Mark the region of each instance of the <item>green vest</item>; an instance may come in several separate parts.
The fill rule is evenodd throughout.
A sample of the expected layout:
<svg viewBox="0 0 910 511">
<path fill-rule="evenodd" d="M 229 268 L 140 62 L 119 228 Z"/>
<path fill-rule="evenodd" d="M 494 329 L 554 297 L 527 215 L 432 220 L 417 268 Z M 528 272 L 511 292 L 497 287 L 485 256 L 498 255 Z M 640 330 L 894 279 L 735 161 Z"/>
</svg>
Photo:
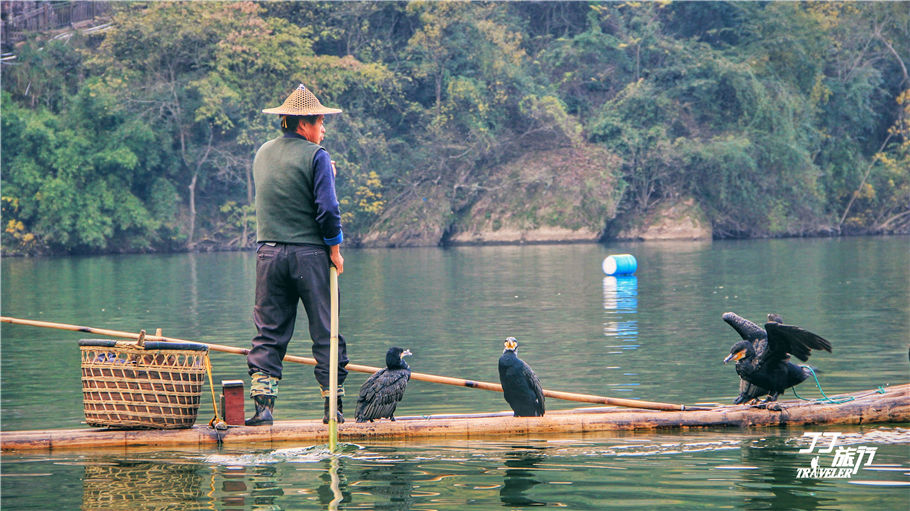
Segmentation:
<svg viewBox="0 0 910 511">
<path fill-rule="evenodd" d="M 314 157 L 320 146 L 304 139 L 280 137 L 269 141 L 262 145 L 255 155 L 253 166 L 257 228 L 257 242 L 302 243 L 324 245 L 324 239 L 315 218 L 316 210 L 314 187 Z"/>
</svg>

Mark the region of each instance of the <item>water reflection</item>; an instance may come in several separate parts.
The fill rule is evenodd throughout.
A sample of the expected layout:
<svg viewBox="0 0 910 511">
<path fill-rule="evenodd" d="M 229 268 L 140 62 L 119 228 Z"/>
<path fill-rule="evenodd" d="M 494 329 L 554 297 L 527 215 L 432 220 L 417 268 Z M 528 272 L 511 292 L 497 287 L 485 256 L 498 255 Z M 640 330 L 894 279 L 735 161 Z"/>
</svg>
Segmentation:
<svg viewBox="0 0 910 511">
<path fill-rule="evenodd" d="M 760 488 L 766 491 L 745 497 L 743 501 L 747 508 L 772 509 L 797 509 L 811 511 L 816 509 L 838 507 L 833 505 L 836 499 L 824 496 L 823 488 L 818 487 L 828 485 L 823 479 L 796 479 L 796 464 L 786 460 L 794 460 L 796 449 L 785 446 L 784 439 L 777 438 L 742 447 L 744 464 L 764 467 L 760 470 L 742 473 L 744 479 L 743 486 L 747 488 Z"/>
<path fill-rule="evenodd" d="M 245 479 L 245 472 L 244 468 L 226 468 L 221 471 L 221 492 L 220 501 L 223 509 L 229 510 L 234 509 L 243 509 L 245 502 L 245 496 L 248 489 L 247 481 Z M 215 488 L 213 483 L 211 492 L 208 497 L 214 497 Z"/>
<path fill-rule="evenodd" d="M 357 480 L 353 485 L 358 493 L 367 493 L 375 501 L 371 504 L 373 509 L 384 509 L 409 510 L 415 504 L 414 493 L 415 488 L 414 482 L 425 478 L 426 472 L 420 469 L 416 463 L 403 460 L 397 456 L 395 452 L 390 452 L 388 458 L 379 457 L 368 465 L 360 464 L 363 468 L 356 472 Z"/>
<path fill-rule="evenodd" d="M 739 434 L 726 430 L 664 434 L 621 434 L 561 440 L 497 442 L 460 441 L 439 445 L 389 443 L 382 445 L 348 446 L 339 454 L 329 453 L 323 445 L 262 451 L 180 452 L 149 451 L 130 455 L 66 455 L 23 457 L 3 455 L 2 509 L 47 509 L 50 494 L 59 509 L 116 510 L 167 509 L 265 510 L 288 509 L 433 509 L 446 510 L 516 508 L 547 506 L 577 509 L 874 509 L 906 509 L 906 489 L 893 486 L 908 484 L 907 443 L 910 431 L 900 428 L 861 429 L 844 426 L 838 428 L 853 444 L 876 445 L 879 471 L 859 474 L 856 483 L 884 483 L 869 479 L 886 473 L 892 487 L 858 486 L 847 480 L 796 479 L 796 468 L 807 464 L 810 457 L 798 455 L 800 431 L 776 430 Z"/>
<path fill-rule="evenodd" d="M 906 334 L 910 326 L 910 237 L 764 240 L 715 243 L 702 246 L 650 244 L 610 246 L 611 251 L 635 251 L 645 272 L 638 278 L 605 279 L 598 264 L 608 249 L 598 245 L 349 251 L 351 274 L 345 273 L 344 328 L 356 333 L 354 358 L 367 363 L 399 340 L 421 356 L 421 372 L 459 374 L 496 382 L 496 359 L 501 351 L 488 343 L 509 335 L 549 342 L 555 349 L 529 349 L 525 355 L 544 380 L 566 389 L 603 395 L 631 388 L 623 397 L 682 402 L 698 399 L 733 399 L 736 375 L 712 357 L 729 347 L 730 330 L 719 318 L 728 309 L 756 318 L 768 311 L 768 289 L 775 290 L 775 307 L 822 332 L 835 332 L 839 356 L 819 358 L 830 394 L 907 381 Z M 338 460 L 339 508 L 493 509 L 504 506 L 503 498 L 565 503 L 572 509 L 637 508 L 700 508 L 908 509 L 906 488 L 860 486 L 844 480 L 795 481 L 794 449 L 776 455 L 760 452 L 775 445 L 727 446 L 731 431 L 665 435 L 641 433 L 599 438 L 567 436 L 565 443 L 583 448 L 550 448 L 544 462 L 535 461 L 523 444 L 497 450 L 473 441 L 450 446 L 409 442 L 390 450 L 380 441 Z M 243 347 L 249 345 L 255 262 L 250 253 L 63 258 L 1 258 L 3 315 L 76 323 L 129 331 L 165 326 L 165 334 Z M 78 509 L 84 500 L 85 509 L 153 509 L 168 501 L 174 509 L 324 508 L 333 501 L 331 464 L 323 452 L 268 452 L 246 450 L 145 455 L 156 460 L 136 460 L 136 450 L 95 458 L 56 452 L 30 458 L 3 453 L 2 509 Z M 73 347 L 82 334 L 2 324 L 0 430 L 80 427 L 83 420 L 78 350 Z M 502 410 L 502 396 L 415 382 L 404 403 L 404 415 Z M 321 402 L 307 385 L 289 385 L 281 403 L 286 418 L 321 418 Z M 874 462 L 907 465 L 909 439 L 894 443 L 862 436 L 856 443 L 880 446 Z M 215 381 L 245 375 L 242 358 L 215 353 Z M 910 469 L 872 472 L 857 482 L 888 476 L 906 484 Z M 289 382 L 307 383 L 310 370 L 295 364 Z M 155 485 L 138 480 L 157 471 L 170 474 Z M 707 466 L 752 465 L 747 471 L 707 470 Z M 355 372 L 348 380 L 355 389 L 367 376 Z M 773 428 L 744 436 L 774 434 Z M 710 446 L 691 445 L 694 437 Z M 230 460 L 209 460 L 214 453 Z"/>
<path fill-rule="evenodd" d="M 638 310 L 638 281 L 636 275 L 615 277 L 609 275 L 603 279 L 603 304 L 605 312 L 604 334 L 609 340 L 606 354 L 613 355 L 619 355 L 628 350 L 635 350 L 639 347 L 637 314 Z M 632 388 L 622 388 L 638 386 L 638 382 L 612 383 L 615 392 L 632 392 Z M 628 373 L 623 376 L 638 376 L 633 373 Z"/>
<path fill-rule="evenodd" d="M 633 276 L 612 277 L 608 276 L 603 279 L 603 299 L 606 318 L 604 325 L 604 336 L 620 341 L 615 347 L 635 349 L 637 345 L 638 327 L 636 316 L 638 309 L 638 284 L 637 277 Z"/>
<path fill-rule="evenodd" d="M 207 494 L 208 502 L 218 509 L 230 510 L 237 509 L 251 509 L 258 510 L 281 509 L 276 501 L 286 494 L 279 484 L 279 467 L 275 465 L 256 465 L 244 467 L 230 466 L 216 468 L 211 477 L 211 491 Z M 216 481 L 219 477 L 221 481 L 220 487 L 216 489 Z"/>
<path fill-rule="evenodd" d="M 500 491 L 500 499 L 505 506 L 546 506 L 546 502 L 532 499 L 526 493 L 532 488 L 543 482 L 535 478 L 535 474 L 532 469 L 545 461 L 545 456 L 539 453 L 523 451 L 515 451 L 506 454 L 504 484 Z"/>
<path fill-rule="evenodd" d="M 203 494 L 202 490 L 204 478 L 199 465 L 146 462 L 121 461 L 113 463 L 103 462 L 88 464 L 84 467 L 82 510 L 144 510 L 173 509 L 175 503 L 196 504 Z"/>
<path fill-rule="evenodd" d="M 343 459 L 337 456 L 333 456 L 327 461 L 328 467 L 328 471 L 318 477 L 323 484 L 319 488 L 317 492 L 320 503 L 326 506 L 330 510 L 338 509 L 338 505 L 345 502 L 350 503 L 352 499 L 348 486 Z"/>
<path fill-rule="evenodd" d="M 617 277 L 611 276 L 604 277 L 603 282 L 604 298 L 604 306 L 605 310 L 633 314 L 637 312 L 638 304 L 638 280 L 635 275 Z"/>
<path fill-rule="evenodd" d="M 181 284 L 188 287 L 189 301 L 189 317 L 191 318 L 193 327 L 198 330 L 200 328 L 199 321 L 199 281 L 197 267 L 197 258 L 194 252 L 187 253 L 188 260 L 189 272 L 189 279 Z"/>
</svg>

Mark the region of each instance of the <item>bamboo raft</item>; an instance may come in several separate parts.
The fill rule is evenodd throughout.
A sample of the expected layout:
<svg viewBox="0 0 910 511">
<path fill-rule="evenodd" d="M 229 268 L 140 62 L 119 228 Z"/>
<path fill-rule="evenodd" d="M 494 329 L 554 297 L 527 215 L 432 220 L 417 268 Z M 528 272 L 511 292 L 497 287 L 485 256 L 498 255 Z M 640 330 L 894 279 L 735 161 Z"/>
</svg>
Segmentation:
<svg viewBox="0 0 910 511">
<path fill-rule="evenodd" d="M 785 427 L 824 424 L 910 423 L 910 383 L 885 388 L 884 394 L 873 390 L 835 396 L 837 400 L 851 397 L 855 399 L 839 404 L 792 400 L 780 401 L 780 410 L 761 409 L 744 405 L 726 405 L 703 410 L 666 410 L 624 409 L 613 407 L 582 408 L 553 411 L 542 417 L 512 417 L 511 412 L 401 417 L 394 422 L 386 420 L 369 423 L 347 422 L 338 426 L 338 439 L 344 443 L 376 439 L 466 439 L 523 438 L 558 435 L 582 435 L 613 431 L 739 427 Z M 239 426 L 220 431 L 203 424 L 180 430 L 132 430 L 76 429 L 18 431 L 0 431 L 0 444 L 3 452 L 34 450 L 70 450 L 102 448 L 155 447 L 196 447 L 237 446 L 249 444 L 278 444 L 291 442 L 313 444 L 327 442 L 328 428 L 319 420 L 278 421 L 272 426 L 249 427 Z"/>
</svg>

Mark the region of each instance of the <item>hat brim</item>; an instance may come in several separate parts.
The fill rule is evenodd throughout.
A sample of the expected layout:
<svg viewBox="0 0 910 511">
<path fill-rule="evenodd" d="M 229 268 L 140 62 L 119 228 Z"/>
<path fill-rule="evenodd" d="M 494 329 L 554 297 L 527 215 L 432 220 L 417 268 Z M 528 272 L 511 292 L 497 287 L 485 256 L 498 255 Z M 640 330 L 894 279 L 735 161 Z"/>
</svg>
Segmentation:
<svg viewBox="0 0 910 511">
<path fill-rule="evenodd" d="M 283 106 L 261 110 L 263 113 L 270 114 L 298 116 L 325 115 L 329 115 L 342 113 L 342 109 L 331 108 L 325 107 L 309 109 L 306 110 L 300 109 L 287 108 Z"/>
</svg>

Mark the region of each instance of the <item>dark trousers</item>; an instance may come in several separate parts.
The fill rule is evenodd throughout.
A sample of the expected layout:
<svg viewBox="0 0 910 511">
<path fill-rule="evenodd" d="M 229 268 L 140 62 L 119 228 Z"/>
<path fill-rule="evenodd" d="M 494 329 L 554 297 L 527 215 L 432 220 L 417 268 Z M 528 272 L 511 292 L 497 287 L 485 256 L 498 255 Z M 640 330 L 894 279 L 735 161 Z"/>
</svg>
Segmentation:
<svg viewBox="0 0 910 511">
<path fill-rule="evenodd" d="M 252 348 L 247 356 L 250 374 L 261 372 L 280 379 L 282 375 L 282 362 L 294 330 L 298 304 L 298 300 L 302 301 L 306 312 L 312 341 L 312 353 L 317 362 L 314 372 L 318 383 L 325 389 L 329 389 L 330 328 L 331 312 L 329 272 L 330 262 L 327 249 L 316 245 L 291 245 L 278 243 L 274 246 L 262 244 L 257 251 L 256 290 L 253 318 L 258 333 L 252 342 Z M 338 344 L 338 385 L 342 384 L 346 377 L 348 360 L 344 338 L 339 333 Z"/>
</svg>

